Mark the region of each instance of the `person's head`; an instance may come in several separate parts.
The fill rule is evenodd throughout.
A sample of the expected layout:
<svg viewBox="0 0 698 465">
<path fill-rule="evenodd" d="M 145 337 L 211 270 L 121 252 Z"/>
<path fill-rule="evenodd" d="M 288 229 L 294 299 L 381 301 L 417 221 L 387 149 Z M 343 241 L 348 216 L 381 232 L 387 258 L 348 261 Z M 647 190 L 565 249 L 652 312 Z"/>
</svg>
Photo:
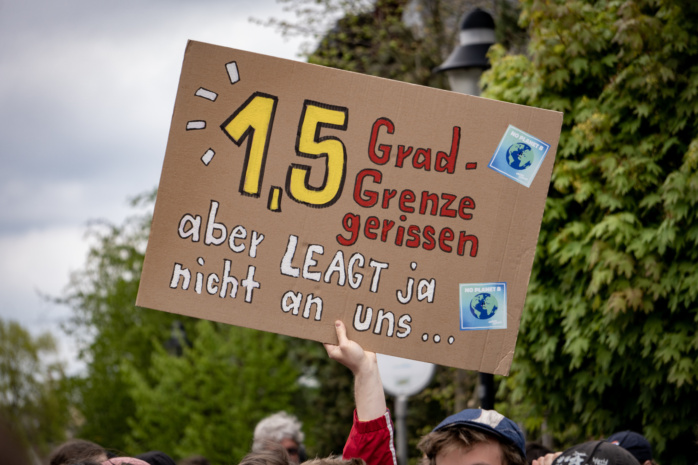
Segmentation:
<svg viewBox="0 0 698 465">
<path fill-rule="evenodd" d="M 295 463 L 300 463 L 303 444 L 304 435 L 301 430 L 302 424 L 297 418 L 282 411 L 267 417 L 260 421 L 255 427 L 252 451 L 258 452 L 264 449 L 267 441 L 275 442 L 282 445 L 286 450 L 291 461 Z"/>
<path fill-rule="evenodd" d="M 553 465 L 596 465 L 600 464 L 611 465 L 639 465 L 638 461 L 630 452 L 619 446 L 603 440 L 591 441 L 576 445 L 566 450 L 554 460 Z"/>
<path fill-rule="evenodd" d="M 107 453 L 105 449 L 97 444 L 92 442 L 80 439 L 72 439 L 62 444 L 53 450 L 49 458 L 49 465 L 64 465 L 83 462 L 94 462 L 99 463 L 107 459 Z"/>
<path fill-rule="evenodd" d="M 607 441 L 611 443 L 622 447 L 629 452 L 643 465 L 649 465 L 653 463 L 652 454 L 652 449 L 650 444 L 644 436 L 638 433 L 630 431 L 625 431 L 621 432 L 618 432 L 610 436 Z"/>
<path fill-rule="evenodd" d="M 183 459 L 179 461 L 177 465 L 210 465 L 210 463 L 206 457 L 199 455 L 194 455 L 196 456 L 191 456 Z"/>
<path fill-rule="evenodd" d="M 359 458 L 344 459 L 338 456 L 331 456 L 324 458 L 317 458 L 306 461 L 303 465 L 366 465 L 366 463 L 363 459 Z"/>
<path fill-rule="evenodd" d="M 279 442 L 271 441 L 263 441 L 259 444 L 260 450 L 254 450 L 246 455 L 242 460 L 239 465 L 291 465 L 290 457 L 285 448 Z"/>
<path fill-rule="evenodd" d="M 146 462 L 150 465 L 176 465 L 174 460 L 168 455 L 163 452 L 159 451 L 148 451 L 148 452 L 140 454 L 135 457 Z"/>
<path fill-rule="evenodd" d="M 103 461 L 102 461 L 100 465 L 151 465 L 145 461 L 135 457 L 118 456 L 120 457 L 115 457 L 109 458 Z"/>
<path fill-rule="evenodd" d="M 555 452 L 543 445 L 537 442 L 526 442 L 525 447 L 526 457 L 526 461 L 528 465 L 530 465 L 533 461 L 550 453 Z"/>
<path fill-rule="evenodd" d="M 512 421 L 493 410 L 467 409 L 445 419 L 433 431 L 422 438 L 418 446 L 423 453 L 422 465 L 471 465 L 475 464 L 486 465 L 525 465 L 524 437 L 520 428 Z"/>
</svg>

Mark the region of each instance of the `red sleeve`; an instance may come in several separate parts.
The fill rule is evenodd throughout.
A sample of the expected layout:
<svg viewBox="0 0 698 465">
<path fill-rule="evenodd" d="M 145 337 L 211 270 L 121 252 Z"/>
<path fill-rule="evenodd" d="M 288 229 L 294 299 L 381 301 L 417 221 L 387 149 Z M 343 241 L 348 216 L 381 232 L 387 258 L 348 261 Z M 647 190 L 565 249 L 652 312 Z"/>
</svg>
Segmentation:
<svg viewBox="0 0 698 465">
<path fill-rule="evenodd" d="M 397 465 L 397 458 L 394 443 L 394 430 L 389 411 L 379 418 L 365 422 L 359 421 L 356 411 L 354 411 L 353 424 L 349 437 L 344 447 L 343 456 L 345 460 L 352 458 L 360 458 L 364 460 L 367 465 Z"/>
</svg>

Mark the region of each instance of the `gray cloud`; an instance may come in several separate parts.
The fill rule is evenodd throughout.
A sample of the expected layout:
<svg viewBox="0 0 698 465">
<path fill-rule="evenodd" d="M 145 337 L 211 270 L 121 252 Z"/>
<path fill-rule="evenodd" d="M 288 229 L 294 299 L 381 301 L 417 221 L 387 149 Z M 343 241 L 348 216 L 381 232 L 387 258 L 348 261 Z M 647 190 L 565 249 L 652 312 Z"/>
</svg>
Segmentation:
<svg viewBox="0 0 698 465">
<path fill-rule="evenodd" d="M 0 158 L 0 253 L 6 263 L 0 267 L 0 318 L 17 320 L 34 331 L 48 330 L 60 335 L 57 326 L 69 313 L 41 299 L 38 293 L 58 294 L 68 280 L 69 272 L 84 263 L 86 247 L 82 238 L 89 220 L 104 219 L 119 223 L 128 213 L 127 200 L 158 185 L 186 40 L 191 39 L 292 59 L 296 58 L 301 41 L 287 42 L 272 30 L 250 23 L 249 18 L 283 17 L 282 8 L 271 0 L 248 2 L 224 0 L 183 1 L 164 0 L 105 2 L 90 0 L 6 0 L 0 4 Z"/>
</svg>

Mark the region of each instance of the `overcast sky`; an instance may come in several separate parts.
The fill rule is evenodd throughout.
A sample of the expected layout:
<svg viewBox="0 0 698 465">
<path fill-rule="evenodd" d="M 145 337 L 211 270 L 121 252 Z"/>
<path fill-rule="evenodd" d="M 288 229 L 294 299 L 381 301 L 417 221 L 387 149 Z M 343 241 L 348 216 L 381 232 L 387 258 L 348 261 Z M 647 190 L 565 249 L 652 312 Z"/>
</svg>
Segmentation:
<svg viewBox="0 0 698 465">
<path fill-rule="evenodd" d="M 94 0 L 0 0 L 0 177 L 0 319 L 15 320 L 36 334 L 47 330 L 59 337 L 66 359 L 74 354 L 58 325 L 70 315 L 70 309 L 47 302 L 40 294 L 60 296 L 72 271 L 84 265 L 87 248 L 84 239 L 89 221 L 103 219 L 119 224 L 131 212 L 127 200 L 158 185 L 185 45 L 191 39 L 299 61 L 301 38 L 288 41 L 273 29 L 253 24 L 248 18 L 284 17 L 283 9 L 273 0 L 242 1 L 238 0 L 122 0 L 118 2 Z"/>
</svg>

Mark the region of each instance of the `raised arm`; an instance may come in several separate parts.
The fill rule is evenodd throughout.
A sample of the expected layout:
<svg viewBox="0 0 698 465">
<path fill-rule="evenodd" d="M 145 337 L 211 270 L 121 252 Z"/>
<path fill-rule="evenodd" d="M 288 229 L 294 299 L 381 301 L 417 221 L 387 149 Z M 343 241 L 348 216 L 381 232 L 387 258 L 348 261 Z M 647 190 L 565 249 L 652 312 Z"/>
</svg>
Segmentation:
<svg viewBox="0 0 698 465">
<path fill-rule="evenodd" d="M 351 370 L 354 376 L 355 401 L 357 414 L 360 421 L 367 421 L 375 419 L 384 415 L 387 409 L 383 387 L 379 373 L 375 353 L 363 350 L 359 344 L 347 338 L 345 324 L 341 321 L 336 321 L 335 325 L 338 338 L 338 345 L 324 344 L 329 357 L 344 365 Z"/>
<path fill-rule="evenodd" d="M 393 425 L 387 408 L 381 379 L 379 373 L 375 353 L 363 350 L 359 344 L 347 338 L 345 325 L 340 321 L 335 322 L 338 341 L 338 345 L 324 344 L 329 357 L 348 367 L 354 375 L 354 388 L 356 408 L 352 428 L 343 452 L 343 459 L 359 458 L 363 459 L 367 465 L 397 465 L 397 459 L 393 439 L 394 435 Z"/>
</svg>

